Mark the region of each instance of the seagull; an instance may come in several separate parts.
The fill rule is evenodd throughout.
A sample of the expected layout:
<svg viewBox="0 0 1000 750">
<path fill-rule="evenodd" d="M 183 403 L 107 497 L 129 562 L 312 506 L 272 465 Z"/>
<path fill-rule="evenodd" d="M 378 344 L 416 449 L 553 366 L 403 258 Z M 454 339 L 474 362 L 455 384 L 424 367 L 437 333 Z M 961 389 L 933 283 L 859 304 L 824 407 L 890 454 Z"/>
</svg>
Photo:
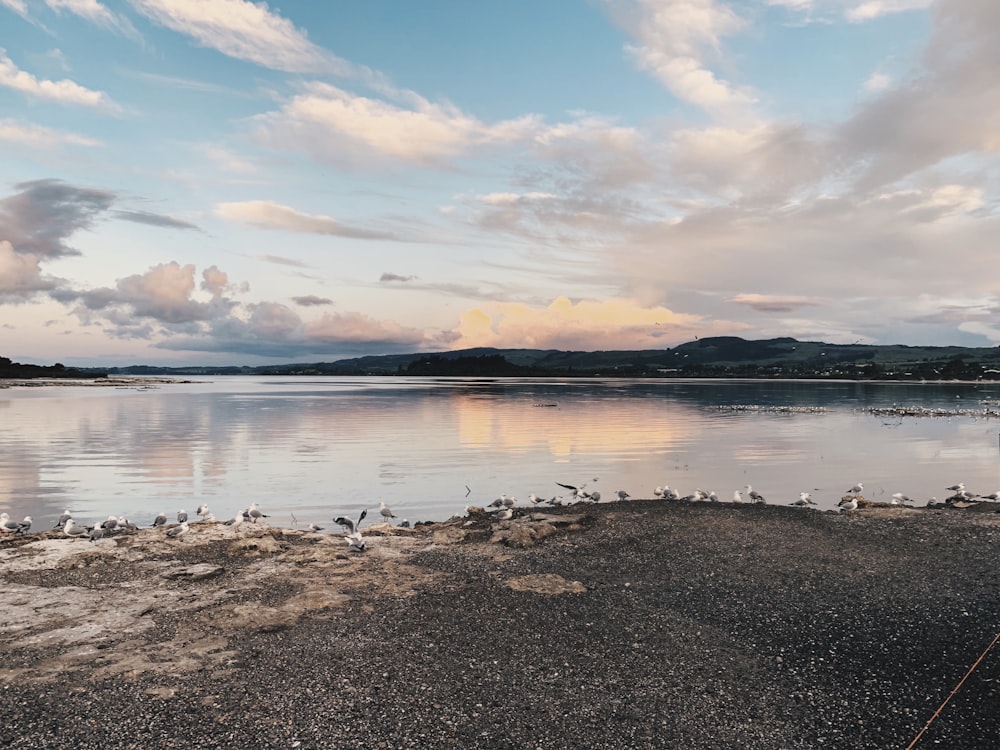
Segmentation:
<svg viewBox="0 0 1000 750">
<path fill-rule="evenodd" d="M 224 522 L 224 525 L 236 527 L 237 526 L 246 520 L 248 511 L 242 511 L 237 513 L 233 518 Z"/>
<path fill-rule="evenodd" d="M 178 525 L 174 526 L 167 530 L 166 536 L 173 539 L 179 539 L 189 531 L 189 523 L 185 520 Z"/>
<path fill-rule="evenodd" d="M 359 530 L 361 523 L 367 515 L 367 509 L 364 509 L 359 516 L 357 523 L 350 519 L 344 516 L 340 516 L 333 519 L 335 523 L 349 530 L 349 534 L 353 534 Z"/>
<path fill-rule="evenodd" d="M 110 533 L 114 531 L 118 526 L 118 520 L 116 516 L 109 516 L 105 521 L 100 524 L 101 527 L 105 532 Z"/>
<path fill-rule="evenodd" d="M 537 505 L 545 500 L 534 493 L 530 493 L 528 499 L 533 505 Z"/>
<path fill-rule="evenodd" d="M 596 503 L 600 501 L 601 497 L 601 493 L 595 490 L 589 494 L 589 498 L 592 502 Z"/>
<path fill-rule="evenodd" d="M 26 534 L 30 530 L 32 523 L 32 518 L 30 515 L 26 515 L 23 520 L 19 523 L 15 533 L 22 534 Z"/>
<path fill-rule="evenodd" d="M 354 552 L 363 552 L 366 548 L 366 543 L 361 534 L 360 531 L 353 531 L 344 538 L 348 546 L 348 550 Z"/>
<path fill-rule="evenodd" d="M 859 482 L 846 491 L 846 492 L 850 494 L 856 495 L 860 494 L 863 490 L 863 483 Z"/>
<path fill-rule="evenodd" d="M 791 503 L 796 506 L 804 507 L 808 505 L 813 505 L 817 504 L 812 498 L 810 493 L 804 491 L 800 492 L 799 499 Z"/>
<path fill-rule="evenodd" d="M 912 499 L 903 493 L 897 492 L 891 496 L 890 504 L 893 505 L 912 503 Z"/>
<path fill-rule="evenodd" d="M 502 521 L 509 520 L 513 517 L 514 513 L 512 508 L 504 508 L 495 514 L 496 519 Z"/>
<path fill-rule="evenodd" d="M 76 525 L 72 518 L 69 518 L 65 523 L 63 527 L 63 532 L 68 536 L 74 538 L 78 538 L 90 532 L 90 529 L 84 526 Z"/>
<path fill-rule="evenodd" d="M 1000 500 L 1000 490 L 994 492 L 987 495 L 981 495 L 982 499 L 992 500 L 997 501 L 995 500 Z"/>
<path fill-rule="evenodd" d="M 383 501 L 380 501 L 380 513 L 383 519 L 387 522 L 391 523 L 390 519 L 396 518 L 392 512 L 390 508 L 387 507 Z"/>
<path fill-rule="evenodd" d="M 6 512 L 0 514 L 0 531 L 8 533 L 16 532 L 19 526 L 18 522 L 12 520 Z"/>
<path fill-rule="evenodd" d="M 135 523 L 130 521 L 124 517 L 117 518 L 118 526 L 130 532 L 134 532 L 138 531 L 138 527 Z"/>
<path fill-rule="evenodd" d="M 853 495 L 849 497 L 844 496 L 838 504 L 838 507 L 846 511 L 855 511 L 858 507 L 857 495 Z"/>
<path fill-rule="evenodd" d="M 657 486 L 653 491 L 654 497 L 658 498 L 662 498 L 664 494 L 664 490 L 662 486 Z"/>
<path fill-rule="evenodd" d="M 91 542 L 95 542 L 103 538 L 104 538 L 105 533 L 104 529 L 100 526 L 95 526 L 89 530 L 89 539 Z"/>
<path fill-rule="evenodd" d="M 201 519 L 203 521 L 209 520 L 211 513 L 207 504 L 202 503 L 197 509 L 196 513 Z"/>
<path fill-rule="evenodd" d="M 65 526 L 66 521 L 71 520 L 72 516 L 69 508 L 66 508 L 60 516 L 58 520 L 53 528 L 57 528 Z"/>
<path fill-rule="evenodd" d="M 618 490 L 616 493 L 618 500 L 623 502 L 630 497 L 629 493 L 624 490 Z"/>
<path fill-rule="evenodd" d="M 964 482 L 960 482 L 946 488 L 956 493 L 961 493 L 965 490 L 965 486 Z"/>
<path fill-rule="evenodd" d="M 324 530 L 324 527 L 319 526 L 315 523 L 310 523 L 307 527 L 309 531 L 318 532 Z"/>
<path fill-rule="evenodd" d="M 177 516 L 178 523 L 182 524 L 188 521 L 188 513 L 182 509 L 178 511 Z"/>
<path fill-rule="evenodd" d="M 740 490 L 735 490 L 733 494 L 732 503 L 740 504 L 744 502 L 744 499 Z"/>
<path fill-rule="evenodd" d="M 255 502 L 250 504 L 250 506 L 245 516 L 248 515 L 250 520 L 255 523 L 261 518 L 267 518 L 270 516 L 262 513 L 257 507 L 257 503 Z"/>
<path fill-rule="evenodd" d="M 663 498 L 669 500 L 680 500 L 680 494 L 675 490 L 665 485 L 663 488 Z"/>
<path fill-rule="evenodd" d="M 151 526 L 156 527 L 163 526 L 166 522 L 167 518 L 165 512 L 161 511 L 155 518 Z"/>
<path fill-rule="evenodd" d="M 758 492 L 752 489 L 751 485 L 747 484 L 746 487 L 747 493 L 750 499 L 755 503 L 759 503 L 763 504 L 767 502 L 764 497 Z"/>
<path fill-rule="evenodd" d="M 562 483 L 556 482 L 556 484 L 572 491 L 574 499 L 590 499 L 591 495 L 584 490 L 586 484 L 579 486 L 579 487 Z"/>
</svg>

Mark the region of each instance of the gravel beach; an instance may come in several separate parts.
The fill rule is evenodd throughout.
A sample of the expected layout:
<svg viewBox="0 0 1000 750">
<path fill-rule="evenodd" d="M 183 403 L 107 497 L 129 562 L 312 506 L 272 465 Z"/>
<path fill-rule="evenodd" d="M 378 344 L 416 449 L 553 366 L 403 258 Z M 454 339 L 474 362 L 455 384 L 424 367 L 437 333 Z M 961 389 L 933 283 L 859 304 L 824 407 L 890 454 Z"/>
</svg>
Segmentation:
<svg viewBox="0 0 1000 750">
<path fill-rule="evenodd" d="M 367 551 L 350 554 L 341 536 L 251 525 L 194 524 L 183 539 L 171 540 L 154 528 L 93 543 L 62 538 L 61 532 L 0 540 L 4 606 L 0 618 L 0 747 L 23 748 L 742 748 L 907 748 L 1000 631 L 1000 517 L 989 502 L 965 509 L 864 508 L 849 514 L 772 506 L 642 500 L 519 512 L 502 523 L 483 513 L 411 530 L 365 527 Z M 1000 652 L 989 651 L 914 747 L 1000 748 Z"/>
</svg>

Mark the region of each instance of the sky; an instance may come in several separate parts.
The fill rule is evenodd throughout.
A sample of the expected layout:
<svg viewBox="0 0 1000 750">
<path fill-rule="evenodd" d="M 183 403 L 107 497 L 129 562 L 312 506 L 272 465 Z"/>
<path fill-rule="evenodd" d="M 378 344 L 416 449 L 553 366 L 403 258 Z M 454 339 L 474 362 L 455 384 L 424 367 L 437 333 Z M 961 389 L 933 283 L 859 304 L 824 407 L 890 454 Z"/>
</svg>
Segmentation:
<svg viewBox="0 0 1000 750">
<path fill-rule="evenodd" d="M 778 337 L 838 343 L 989 346 L 1000 345 L 1000 2 L 985 0 L 378 0 L 367 2 L 209 0 L 0 0 L 0 354 L 21 362 L 86 366 L 240 364 L 329 361 L 370 354 L 454 350 L 480 346 L 577 350 L 658 349 L 709 336 Z"/>
</svg>

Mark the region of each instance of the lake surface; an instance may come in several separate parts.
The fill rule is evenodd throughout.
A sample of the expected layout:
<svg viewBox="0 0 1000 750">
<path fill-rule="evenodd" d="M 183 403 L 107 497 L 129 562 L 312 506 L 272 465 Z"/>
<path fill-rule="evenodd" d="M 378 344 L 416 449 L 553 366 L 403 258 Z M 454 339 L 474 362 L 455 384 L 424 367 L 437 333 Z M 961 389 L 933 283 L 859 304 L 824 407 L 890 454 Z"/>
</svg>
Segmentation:
<svg viewBox="0 0 1000 750">
<path fill-rule="evenodd" d="M 715 381 L 223 377 L 147 388 L 67 386 L 0 389 L 0 509 L 17 519 L 31 513 L 37 529 L 51 526 L 64 507 L 80 522 L 99 521 L 114 513 L 148 525 L 158 511 L 194 510 L 204 501 L 221 520 L 255 502 L 280 525 L 319 523 L 333 530 L 332 517 L 386 502 L 402 520 L 442 520 L 462 512 L 467 504 L 486 505 L 504 492 L 526 503 L 530 492 L 546 497 L 566 493 L 556 482 L 597 488 L 606 501 L 620 488 L 634 497 L 651 497 L 655 486 L 668 485 L 686 495 L 696 488 L 715 491 L 724 502 L 748 483 L 776 504 L 789 504 L 805 489 L 826 509 L 833 509 L 848 487 L 862 480 L 867 498 L 884 500 L 901 491 L 923 504 L 958 481 L 983 494 L 1000 489 L 1000 420 L 978 416 L 906 418 L 872 416 L 865 407 L 901 405 L 974 410 L 1000 398 L 1000 384 L 916 384 L 795 381 Z M 722 405 L 822 408 L 822 412 L 718 409 Z"/>
</svg>

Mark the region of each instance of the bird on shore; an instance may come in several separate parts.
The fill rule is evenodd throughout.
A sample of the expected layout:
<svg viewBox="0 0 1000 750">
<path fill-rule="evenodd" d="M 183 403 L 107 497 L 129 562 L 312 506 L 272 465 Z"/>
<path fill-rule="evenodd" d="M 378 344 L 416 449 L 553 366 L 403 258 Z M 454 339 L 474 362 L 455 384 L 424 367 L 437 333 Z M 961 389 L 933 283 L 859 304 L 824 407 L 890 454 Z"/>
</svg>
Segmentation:
<svg viewBox="0 0 1000 750">
<path fill-rule="evenodd" d="M 60 516 L 53 528 L 59 528 L 65 526 L 66 521 L 72 518 L 70 509 L 66 508 Z"/>
<path fill-rule="evenodd" d="M 619 502 L 623 502 L 629 498 L 630 496 L 628 492 L 624 490 L 619 490 L 615 493 Z"/>
<path fill-rule="evenodd" d="M 177 525 L 172 527 L 167 530 L 166 535 L 168 538 L 175 539 L 179 539 L 189 532 L 190 527 L 189 524 L 186 520 Z"/>
<path fill-rule="evenodd" d="M 513 517 L 514 513 L 513 508 L 504 508 L 494 514 L 496 519 L 502 521 L 509 520 Z"/>
<path fill-rule="evenodd" d="M 118 523 L 118 527 L 126 531 L 131 532 L 138 532 L 138 526 L 133 522 L 122 516 L 117 519 Z"/>
<path fill-rule="evenodd" d="M 735 490 L 732 498 L 732 502 L 736 504 L 743 504 L 744 500 L 741 490 Z"/>
<path fill-rule="evenodd" d="M 18 523 L 10 518 L 8 513 L 0 513 L 0 532 L 8 533 L 12 533 L 16 531 L 18 527 Z"/>
<path fill-rule="evenodd" d="M 812 498 L 810 493 L 804 491 L 800 493 L 799 498 L 795 501 L 791 504 L 800 507 L 805 507 L 809 505 L 816 505 L 817 503 Z"/>
<path fill-rule="evenodd" d="M 23 520 L 19 523 L 15 533 L 20 534 L 25 534 L 29 532 L 32 524 L 32 518 L 30 515 L 26 515 Z"/>
<path fill-rule="evenodd" d="M 153 523 L 150 525 L 153 527 L 158 527 L 162 526 L 166 524 L 167 518 L 165 512 L 161 511 L 154 519 Z"/>
<path fill-rule="evenodd" d="M 89 541 L 92 543 L 104 538 L 105 534 L 105 530 L 101 526 L 97 525 L 90 529 L 89 530 Z"/>
<path fill-rule="evenodd" d="M 200 518 L 203 521 L 209 520 L 211 513 L 207 504 L 199 504 L 199 506 L 196 513 Z"/>
<path fill-rule="evenodd" d="M 90 530 L 89 527 L 77 525 L 71 517 L 65 523 L 63 527 L 63 534 L 72 538 L 79 538 L 89 534 Z"/>
<path fill-rule="evenodd" d="M 748 496 L 752 502 L 762 504 L 766 503 L 765 497 L 751 487 L 748 483 L 745 487 Z"/>
<path fill-rule="evenodd" d="M 333 519 L 335 523 L 347 529 L 351 535 L 359 531 L 361 523 L 367 516 L 367 509 L 363 509 L 356 522 L 349 518 L 344 516 L 339 516 Z"/>
<path fill-rule="evenodd" d="M 110 514 L 107 519 L 100 524 L 101 528 L 107 533 L 109 534 L 113 532 L 117 529 L 118 525 L 118 518 Z"/>
<path fill-rule="evenodd" d="M 913 503 L 912 499 L 903 493 L 897 492 L 892 495 L 890 501 L 890 505 L 895 505 Z"/>
<path fill-rule="evenodd" d="M 316 532 L 324 531 L 324 527 L 320 526 L 315 523 L 310 523 L 307 527 L 309 531 Z"/>
<path fill-rule="evenodd" d="M 360 531 L 353 531 L 345 536 L 345 541 L 350 552 L 362 552 L 366 550 L 366 543 Z"/>
<path fill-rule="evenodd" d="M 989 500 L 995 501 L 1000 500 L 1000 490 L 991 493 L 986 495 L 979 496 L 984 499 Z"/>
<path fill-rule="evenodd" d="M 838 507 L 844 511 L 852 512 L 858 508 L 858 501 L 856 495 L 852 495 L 843 497 L 838 504 Z"/>
<path fill-rule="evenodd" d="M 956 493 L 960 493 L 965 490 L 965 486 L 964 482 L 961 482 L 945 488 Z"/>
<path fill-rule="evenodd" d="M 664 492 L 663 487 L 658 485 L 654 488 L 653 492 L 653 496 L 658 499 L 663 497 Z"/>
<path fill-rule="evenodd" d="M 188 521 L 188 513 L 182 509 L 178 511 L 177 516 L 178 524 L 182 524 Z"/>
<path fill-rule="evenodd" d="M 396 518 L 396 517 L 383 501 L 380 501 L 380 514 L 385 522 L 391 523 L 391 519 Z"/>
<path fill-rule="evenodd" d="M 858 482 L 846 491 L 849 494 L 855 495 L 859 495 L 863 490 L 863 483 Z"/>
<path fill-rule="evenodd" d="M 245 515 L 249 516 L 249 520 L 255 523 L 262 518 L 267 518 L 270 516 L 262 513 L 258 508 L 256 502 L 252 502 Z"/>
</svg>

